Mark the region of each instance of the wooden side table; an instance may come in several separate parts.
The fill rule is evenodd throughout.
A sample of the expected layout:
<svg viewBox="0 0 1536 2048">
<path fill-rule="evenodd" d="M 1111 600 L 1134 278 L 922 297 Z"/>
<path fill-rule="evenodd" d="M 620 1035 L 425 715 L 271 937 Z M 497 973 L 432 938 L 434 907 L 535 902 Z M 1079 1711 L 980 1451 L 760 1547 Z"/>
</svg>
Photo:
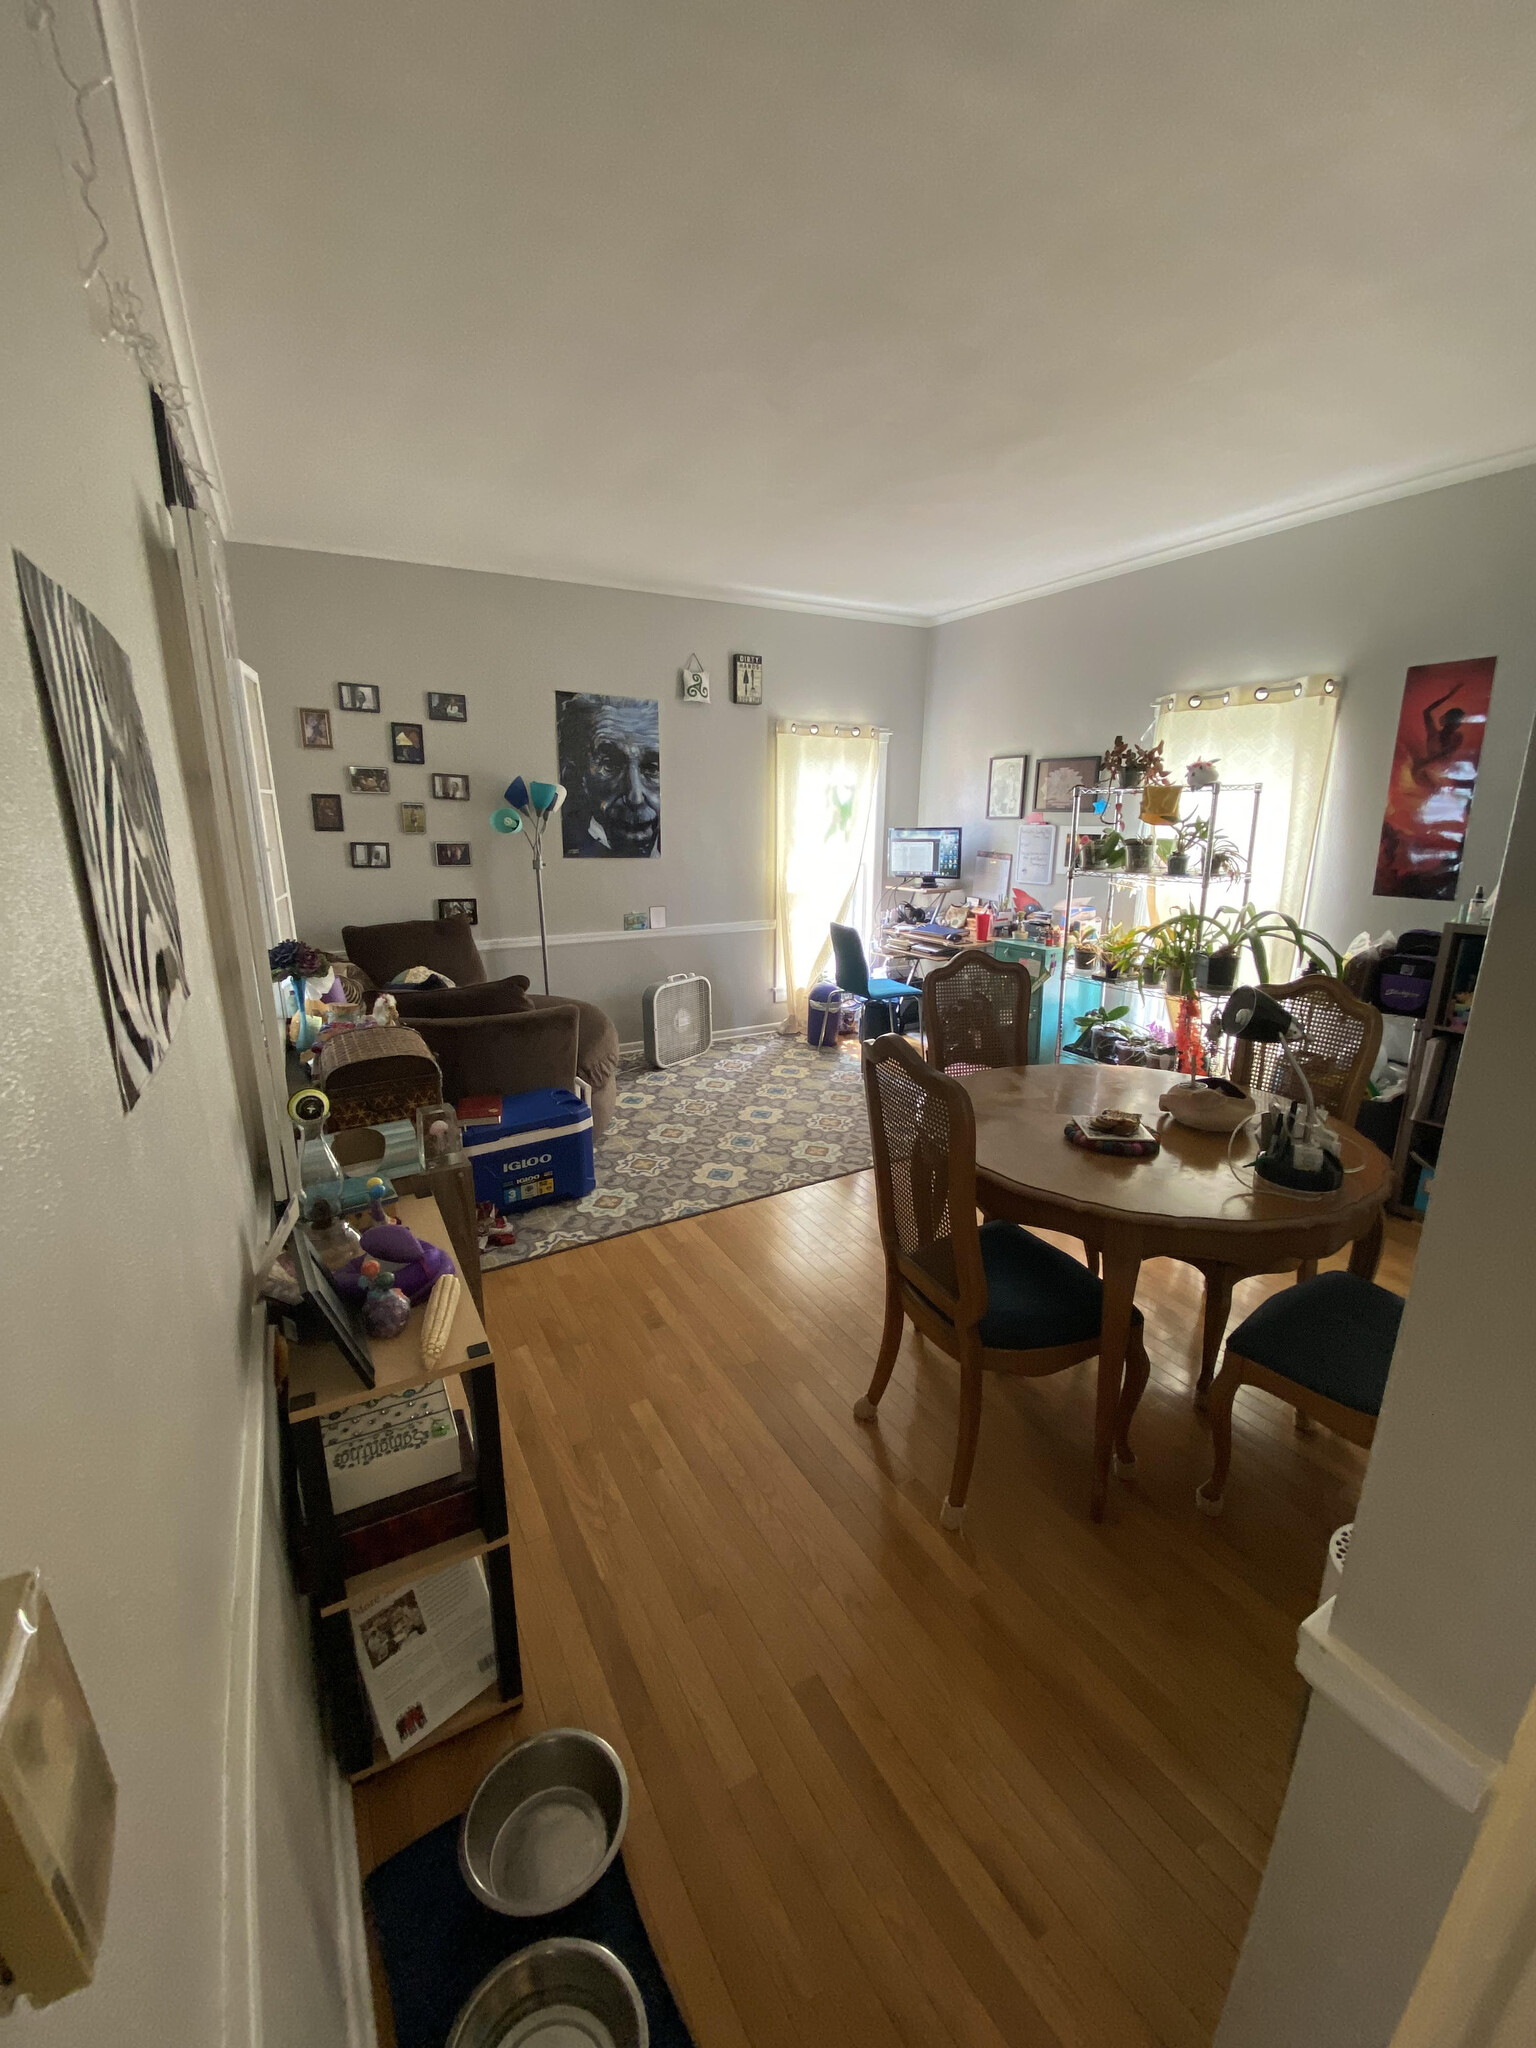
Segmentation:
<svg viewBox="0 0 1536 2048">
<path fill-rule="evenodd" d="M 310 1563 L 313 1631 L 322 1699 L 338 1764 L 354 1781 L 371 1775 L 391 1761 L 373 1730 L 368 1701 L 355 1654 L 350 1609 L 465 1560 L 482 1558 L 489 1588 L 497 1673 L 482 1693 L 406 1754 L 411 1755 L 521 1703 L 523 1693 L 501 1441 L 501 1420 L 494 1359 L 477 1307 L 478 1264 L 468 1270 L 446 1351 L 430 1369 L 422 1364 L 420 1342 L 423 1309 L 415 1309 L 400 1335 L 371 1343 L 377 1385 L 368 1390 L 333 1343 L 290 1345 L 286 1381 L 279 1389 L 285 1508 L 293 1548 L 301 1520 Z M 469 1532 L 348 1579 L 326 1473 L 322 1420 L 375 1397 L 458 1375 L 471 1415 L 477 1455 L 477 1526 Z M 401 1223 L 432 1243 L 452 1241 L 442 1212 L 432 1197 L 402 1195 L 393 1206 Z"/>
</svg>

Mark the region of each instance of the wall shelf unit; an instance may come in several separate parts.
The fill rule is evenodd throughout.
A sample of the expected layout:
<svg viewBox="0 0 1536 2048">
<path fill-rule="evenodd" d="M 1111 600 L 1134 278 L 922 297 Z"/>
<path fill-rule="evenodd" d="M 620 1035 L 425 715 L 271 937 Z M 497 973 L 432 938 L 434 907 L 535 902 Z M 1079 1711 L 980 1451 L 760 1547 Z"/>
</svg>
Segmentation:
<svg viewBox="0 0 1536 2048">
<path fill-rule="evenodd" d="M 1398 1216 L 1413 1217 L 1423 1213 L 1416 1200 L 1422 1175 L 1437 1171 L 1441 1138 L 1448 1121 L 1467 1017 L 1465 1011 L 1475 987 L 1489 927 L 1453 922 L 1443 928 L 1425 1013 L 1416 1030 L 1393 1160 L 1393 1180 L 1389 1208 Z"/>
</svg>

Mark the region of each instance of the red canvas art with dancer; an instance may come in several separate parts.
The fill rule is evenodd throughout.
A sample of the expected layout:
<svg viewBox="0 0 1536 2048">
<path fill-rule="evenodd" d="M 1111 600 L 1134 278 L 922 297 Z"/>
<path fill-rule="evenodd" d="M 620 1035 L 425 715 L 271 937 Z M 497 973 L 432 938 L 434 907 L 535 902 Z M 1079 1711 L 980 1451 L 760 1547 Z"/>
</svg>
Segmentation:
<svg viewBox="0 0 1536 2048">
<path fill-rule="evenodd" d="M 1412 667 L 1407 674 L 1379 848 L 1374 894 L 1451 901 L 1456 895 L 1466 831 L 1490 703 L 1495 657 Z"/>
</svg>

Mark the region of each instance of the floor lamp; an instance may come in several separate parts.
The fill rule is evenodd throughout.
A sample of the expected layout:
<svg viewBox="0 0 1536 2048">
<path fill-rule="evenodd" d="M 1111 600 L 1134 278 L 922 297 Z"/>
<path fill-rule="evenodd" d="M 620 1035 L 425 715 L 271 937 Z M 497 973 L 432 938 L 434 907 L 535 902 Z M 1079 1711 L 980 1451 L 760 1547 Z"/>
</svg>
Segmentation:
<svg viewBox="0 0 1536 2048">
<path fill-rule="evenodd" d="M 496 831 L 510 836 L 526 830 L 531 841 L 536 884 L 545 995 L 550 992 L 543 880 L 544 863 L 542 845 L 543 830 L 549 820 L 563 805 L 567 792 L 563 785 L 538 781 L 529 782 L 517 775 L 504 791 L 504 803 L 491 814 L 490 823 Z"/>
</svg>

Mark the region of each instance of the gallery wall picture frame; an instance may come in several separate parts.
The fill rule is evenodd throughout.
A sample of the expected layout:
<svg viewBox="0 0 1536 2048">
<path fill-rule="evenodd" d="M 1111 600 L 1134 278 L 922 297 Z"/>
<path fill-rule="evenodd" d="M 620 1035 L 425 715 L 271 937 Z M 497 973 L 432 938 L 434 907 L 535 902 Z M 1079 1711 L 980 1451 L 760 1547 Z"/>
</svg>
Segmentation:
<svg viewBox="0 0 1536 2048">
<path fill-rule="evenodd" d="M 470 801 L 470 778 L 465 773 L 433 773 L 430 784 L 433 799 L 445 801 Z"/>
<path fill-rule="evenodd" d="M 349 848 L 350 865 L 354 868 L 367 869 L 378 869 L 389 868 L 391 863 L 389 842 L 351 842 Z"/>
<path fill-rule="evenodd" d="M 1037 761 L 1033 810 L 1045 812 L 1063 812 L 1071 809 L 1073 787 L 1080 785 L 1091 785 L 1097 782 L 1100 765 L 1099 755 L 1042 758 Z"/>
<path fill-rule="evenodd" d="M 402 802 L 399 807 L 400 817 L 400 830 L 404 836 L 424 836 L 427 828 L 427 818 L 426 805 L 421 802 Z"/>
<path fill-rule="evenodd" d="M 467 699 L 463 693 L 428 691 L 427 696 L 427 713 L 429 720 L 462 723 L 467 722 Z"/>
<path fill-rule="evenodd" d="M 1020 753 L 991 758 L 989 765 L 987 815 L 988 820 L 1014 820 L 1023 816 L 1028 754 Z"/>
<path fill-rule="evenodd" d="M 478 905 L 477 898 L 471 897 L 437 899 L 437 915 L 439 919 L 451 917 L 463 917 L 472 925 L 478 925 Z"/>
<path fill-rule="evenodd" d="M 555 691 L 559 781 L 568 793 L 560 814 L 563 858 L 660 858 L 661 848 L 661 788 L 659 700 Z"/>
<path fill-rule="evenodd" d="M 1379 846 L 1373 894 L 1378 897 L 1402 897 L 1453 902 L 1457 896 L 1464 847 L 1489 712 L 1497 658 L 1491 656 L 1409 667 L 1406 677 Z"/>
<path fill-rule="evenodd" d="M 424 737 L 422 725 L 415 723 L 391 722 L 391 741 L 392 759 L 397 765 L 420 765 L 424 763 Z"/>
<path fill-rule="evenodd" d="M 335 793 L 316 794 L 312 793 L 310 797 L 313 829 L 322 832 L 341 832 L 344 828 L 342 797 Z"/>
<path fill-rule="evenodd" d="M 381 708 L 379 687 L 375 685 L 363 683 L 338 682 L 336 686 L 338 695 L 338 707 L 346 711 L 378 714 Z"/>
<path fill-rule="evenodd" d="M 324 708 L 305 707 L 299 709 L 301 745 L 307 750 L 329 750 L 333 745 L 330 711 Z"/>
<path fill-rule="evenodd" d="M 733 701 L 739 705 L 757 706 L 762 704 L 763 659 L 761 655 L 739 653 L 733 656 L 733 673 L 732 677 Z"/>
<path fill-rule="evenodd" d="M 390 790 L 389 768 L 385 767 L 366 767 L 353 765 L 348 768 L 348 786 L 352 794 L 388 794 Z"/>
<path fill-rule="evenodd" d="M 1018 828 L 1012 879 L 1012 887 L 1033 891 L 1051 886 L 1055 876 L 1059 828 L 1053 824 L 1024 821 Z"/>
<path fill-rule="evenodd" d="M 696 654 L 691 654 L 681 671 L 681 694 L 684 701 L 702 703 L 710 702 L 710 677 L 700 663 Z"/>
<path fill-rule="evenodd" d="M 468 867 L 471 863 L 471 842 L 435 842 L 434 847 L 434 864 L 445 867 Z"/>
</svg>

